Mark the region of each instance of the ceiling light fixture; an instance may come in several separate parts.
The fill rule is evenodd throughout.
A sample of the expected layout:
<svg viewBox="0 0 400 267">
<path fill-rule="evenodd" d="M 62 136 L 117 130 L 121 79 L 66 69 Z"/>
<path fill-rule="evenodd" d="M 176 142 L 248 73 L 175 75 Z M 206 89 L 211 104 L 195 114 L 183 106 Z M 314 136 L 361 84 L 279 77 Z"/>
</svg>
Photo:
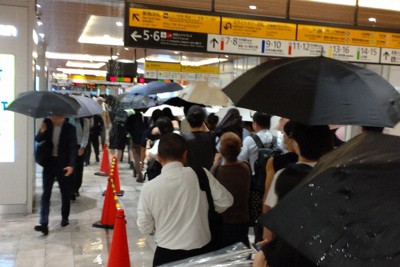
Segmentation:
<svg viewBox="0 0 400 267">
<path fill-rule="evenodd" d="M 367 20 L 370 22 L 376 23 L 377 20 L 375 19 L 377 18 L 371 17 Z"/>
<path fill-rule="evenodd" d="M 119 21 L 117 21 L 116 24 L 118 27 L 123 27 L 123 23 Z"/>
<path fill-rule="evenodd" d="M 54 52 L 46 52 L 46 58 L 51 59 L 59 59 L 70 60 L 85 61 L 104 62 L 108 62 L 111 58 L 108 56 L 93 55 L 81 54 L 58 53 Z M 113 58 L 114 60 L 118 58 L 117 56 L 112 56 L 112 60 Z"/>
<path fill-rule="evenodd" d="M 88 20 L 85 26 L 83 31 L 78 40 L 78 42 L 83 43 L 87 43 L 104 45 L 119 46 L 124 46 L 123 37 L 123 27 L 116 26 L 118 22 L 121 22 L 121 18 L 117 17 L 99 16 L 91 15 Z"/>
<path fill-rule="evenodd" d="M 39 21 L 37 21 L 37 24 L 39 27 L 43 25 L 43 22 Z"/>
<path fill-rule="evenodd" d="M 103 77 L 106 77 L 107 71 L 95 70 L 80 69 L 64 68 L 57 68 L 57 70 L 66 74 L 72 74 L 87 75 L 91 75 Z"/>
<path fill-rule="evenodd" d="M 183 56 L 182 55 L 182 59 L 185 59 L 181 61 L 179 56 L 170 55 L 154 54 L 155 55 L 150 55 L 145 58 L 141 58 L 137 60 L 138 63 L 153 62 L 154 62 L 177 63 L 182 65 L 189 66 L 199 66 L 213 64 L 221 62 L 228 61 L 228 59 L 226 58 L 197 58 L 199 57 L 194 58 Z"/>
<path fill-rule="evenodd" d="M 66 65 L 67 67 L 80 68 L 86 68 L 99 69 L 105 65 L 105 63 L 104 62 L 92 63 L 77 61 L 67 61 Z"/>
<path fill-rule="evenodd" d="M 39 38 L 37 33 L 35 29 L 33 29 L 33 40 L 36 45 L 39 43 Z"/>
<path fill-rule="evenodd" d="M 206 59 L 198 61 L 183 61 L 182 60 L 181 65 L 188 66 L 200 66 L 214 64 L 227 61 L 229 60 L 225 58 L 208 58 L 210 59 Z"/>
<path fill-rule="evenodd" d="M 257 8 L 255 5 L 251 5 L 250 4 L 249 9 L 254 10 L 258 9 Z"/>
</svg>

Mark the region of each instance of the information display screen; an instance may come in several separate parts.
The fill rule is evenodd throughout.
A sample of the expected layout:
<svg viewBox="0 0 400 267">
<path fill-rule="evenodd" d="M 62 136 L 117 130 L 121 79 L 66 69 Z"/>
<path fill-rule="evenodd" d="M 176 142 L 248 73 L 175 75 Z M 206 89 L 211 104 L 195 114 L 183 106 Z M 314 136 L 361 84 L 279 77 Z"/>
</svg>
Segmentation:
<svg viewBox="0 0 400 267">
<path fill-rule="evenodd" d="M 6 111 L 7 106 L 15 97 L 15 56 L 11 54 L 0 54 L 0 146 L 3 152 L 0 155 L 0 162 L 15 162 L 15 156 L 15 112 Z"/>
</svg>

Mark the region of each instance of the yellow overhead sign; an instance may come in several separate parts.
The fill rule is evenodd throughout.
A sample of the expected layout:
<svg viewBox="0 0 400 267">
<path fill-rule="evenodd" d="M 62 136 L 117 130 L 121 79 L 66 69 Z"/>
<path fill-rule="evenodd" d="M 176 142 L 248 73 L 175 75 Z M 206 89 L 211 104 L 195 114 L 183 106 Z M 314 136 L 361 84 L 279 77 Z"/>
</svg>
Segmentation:
<svg viewBox="0 0 400 267">
<path fill-rule="evenodd" d="M 147 71 L 164 71 L 179 72 L 196 73 L 215 74 L 219 74 L 220 70 L 219 66 L 183 66 L 181 64 L 177 63 L 152 62 L 145 62 L 144 69 Z"/>
<path fill-rule="evenodd" d="M 154 62 L 145 62 L 145 66 L 144 67 L 146 71 L 151 71 L 149 70 L 156 71 L 173 71 L 180 72 L 181 70 L 181 65 L 178 63 L 172 63 Z"/>
<path fill-rule="evenodd" d="M 194 73 L 198 73 L 215 74 L 219 74 L 220 72 L 220 67 L 218 66 L 206 66 L 208 65 L 202 66 L 187 66 L 183 65 L 182 68 L 182 72 Z"/>
<path fill-rule="evenodd" d="M 339 28 L 320 26 L 302 25 L 298 25 L 298 30 L 297 39 L 301 41 L 331 43 L 352 45 L 359 46 L 372 46 L 377 47 L 396 48 L 400 48 L 400 34 L 396 33 L 390 33 L 373 31 L 359 30 L 355 30 L 343 28 Z"/>
<path fill-rule="evenodd" d="M 248 37 L 265 38 L 280 39 L 291 40 L 295 40 L 296 36 L 296 24 L 288 23 L 283 23 L 263 21 L 242 19 L 222 17 L 222 23 L 221 32 L 223 35 L 244 36 Z"/>
<path fill-rule="evenodd" d="M 219 34 L 221 17 L 217 16 L 214 16 L 195 14 L 164 11 L 138 8 L 129 8 L 129 27 L 152 28 L 162 30 L 170 30 L 203 33 L 210 33 Z"/>
</svg>

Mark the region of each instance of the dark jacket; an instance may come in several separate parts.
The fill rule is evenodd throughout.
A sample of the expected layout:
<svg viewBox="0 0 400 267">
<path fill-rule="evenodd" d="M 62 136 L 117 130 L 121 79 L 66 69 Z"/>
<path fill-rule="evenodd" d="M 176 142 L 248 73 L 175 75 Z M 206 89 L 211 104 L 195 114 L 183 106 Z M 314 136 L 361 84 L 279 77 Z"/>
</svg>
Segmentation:
<svg viewBox="0 0 400 267">
<path fill-rule="evenodd" d="M 77 140 L 76 131 L 75 127 L 66 121 L 64 121 L 61 130 L 58 148 L 58 152 L 57 167 L 62 169 L 68 166 L 75 167 L 76 158 L 77 154 L 76 150 L 77 144 Z M 48 117 L 43 121 L 47 126 L 47 130 L 43 134 L 39 131 L 34 139 L 39 143 L 46 140 L 52 143 L 53 125 L 52 121 Z M 50 149 L 48 153 L 53 152 Z M 50 158 L 51 154 L 47 156 Z M 46 164 L 43 166 L 46 167 Z"/>
</svg>

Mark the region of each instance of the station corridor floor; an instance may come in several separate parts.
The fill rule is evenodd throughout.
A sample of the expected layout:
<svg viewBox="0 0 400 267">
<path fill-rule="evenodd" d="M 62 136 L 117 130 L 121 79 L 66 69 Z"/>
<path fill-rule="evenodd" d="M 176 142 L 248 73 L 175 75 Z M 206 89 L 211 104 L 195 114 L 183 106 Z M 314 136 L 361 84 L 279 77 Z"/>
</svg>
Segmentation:
<svg viewBox="0 0 400 267">
<path fill-rule="evenodd" d="M 44 236 L 39 232 L 35 232 L 33 228 L 39 222 L 39 206 L 42 189 L 41 176 L 41 169 L 39 165 L 36 172 L 36 185 L 34 207 L 33 213 L 25 215 L 18 214 L 14 215 L 0 215 L 0 267 L 80 267 L 107 266 L 111 240 L 114 231 L 91 226 L 101 219 L 104 198 L 102 194 L 107 188 L 107 177 L 94 175 L 99 169 L 99 163 L 92 163 L 85 167 L 82 187 L 75 203 L 71 203 L 70 224 L 65 227 L 61 227 L 61 204 L 60 193 L 57 182 L 54 183 L 49 221 L 49 236 Z M 152 266 L 152 261 L 156 245 L 151 236 L 143 236 L 139 231 L 136 224 L 136 211 L 139 195 L 143 184 L 137 183 L 126 160 L 118 164 L 121 188 L 124 192 L 123 196 L 119 198 L 120 203 L 125 212 L 127 222 L 126 227 L 131 267 Z"/>
</svg>

